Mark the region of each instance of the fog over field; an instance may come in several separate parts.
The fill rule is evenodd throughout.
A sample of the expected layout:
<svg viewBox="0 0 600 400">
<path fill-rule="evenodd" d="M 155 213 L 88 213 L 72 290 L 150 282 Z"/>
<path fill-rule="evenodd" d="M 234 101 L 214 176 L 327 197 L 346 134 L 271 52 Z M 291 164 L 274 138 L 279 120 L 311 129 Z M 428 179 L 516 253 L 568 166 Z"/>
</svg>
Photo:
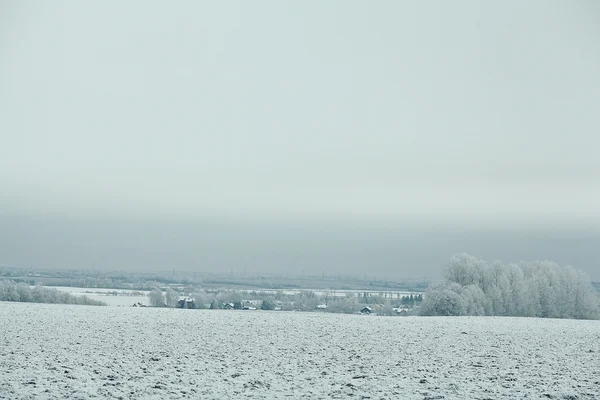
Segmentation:
<svg viewBox="0 0 600 400">
<path fill-rule="evenodd" d="M 571 265 L 589 274 L 592 279 L 600 280 L 600 261 L 597 250 L 600 242 L 600 229 L 586 225 L 484 225 L 403 221 L 362 221 L 331 219 L 280 222 L 236 220 L 221 222 L 209 219 L 169 220 L 118 218 L 78 218 L 66 215 L 50 217 L 14 217 L 0 216 L 0 251 L 4 264 L 26 267 L 71 268 L 132 271 L 187 271 L 232 273 L 238 277 L 244 274 L 275 273 L 283 276 L 307 274 L 348 275 L 384 279 L 439 279 L 444 266 L 454 253 L 468 252 L 484 259 L 508 262 L 551 260 L 563 265 Z"/>
<path fill-rule="evenodd" d="M 8 0 L 0 5 L 0 80 L 0 263 L 21 266 L 139 270 L 184 269 L 294 273 L 368 273 L 395 278 L 432 278 L 450 256 L 461 251 L 506 262 L 545 259 L 575 266 L 600 280 L 598 255 L 600 208 L 599 112 L 600 88 L 599 3 L 593 1 L 403 2 L 326 1 L 321 3 L 261 1 L 203 2 L 34 2 Z"/>
</svg>

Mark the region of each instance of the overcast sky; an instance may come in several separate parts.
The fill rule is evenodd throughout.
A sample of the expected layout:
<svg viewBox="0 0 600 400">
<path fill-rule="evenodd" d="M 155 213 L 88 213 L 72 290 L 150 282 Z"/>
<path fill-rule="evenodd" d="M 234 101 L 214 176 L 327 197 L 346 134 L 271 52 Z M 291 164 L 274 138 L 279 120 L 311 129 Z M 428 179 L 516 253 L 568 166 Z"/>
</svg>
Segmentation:
<svg viewBox="0 0 600 400">
<path fill-rule="evenodd" d="M 598 275 L 599 266 L 597 225 L 600 221 L 600 3 L 592 0 L 570 1 L 246 1 L 63 1 L 45 2 L 8 0 L 0 3 L 0 215 L 3 220 L 0 263 L 74 267 L 101 258 L 107 268 L 159 268 L 180 258 L 190 268 L 219 269 L 221 264 L 244 264 L 244 247 L 259 255 L 256 267 L 277 270 L 297 253 L 310 254 L 294 264 L 302 268 L 360 271 L 371 267 L 401 275 L 421 275 L 458 251 L 508 260 L 552 257 Z M 415 236 L 403 248 L 389 230 L 408 230 L 438 232 L 442 223 L 446 228 L 435 244 Z M 202 254 L 212 260 L 209 266 L 196 256 L 195 239 L 220 229 Z M 163 228 L 188 247 L 161 240 L 133 240 Z M 330 225 L 342 221 L 357 237 L 349 242 Z M 585 241 L 555 239 L 558 225 Z M 280 237 L 288 237 L 290 244 L 271 252 Z M 107 227 L 109 221 L 127 236 L 117 238 Z M 135 258 L 152 243 L 154 257 Z M 66 240 L 67 248 L 48 243 L 47 237 Z M 104 248 L 89 239 L 104 231 Z M 454 245 L 457 231 L 472 233 Z M 488 246 L 477 241 L 483 231 L 488 232 Z M 298 231 L 322 233 L 309 240 Z M 526 251 L 518 250 L 529 237 L 532 246 Z M 420 259 L 427 268 L 416 271 Z M 237 251 L 234 262 L 228 254 Z"/>
</svg>

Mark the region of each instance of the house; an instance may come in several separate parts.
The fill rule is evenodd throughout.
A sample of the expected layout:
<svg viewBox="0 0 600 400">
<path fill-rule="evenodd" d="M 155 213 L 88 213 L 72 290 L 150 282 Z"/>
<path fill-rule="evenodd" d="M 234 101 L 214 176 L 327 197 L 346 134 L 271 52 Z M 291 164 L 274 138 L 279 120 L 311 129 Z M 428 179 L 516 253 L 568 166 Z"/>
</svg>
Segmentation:
<svg viewBox="0 0 600 400">
<path fill-rule="evenodd" d="M 234 309 L 235 307 L 234 303 L 222 303 L 221 308 L 224 309 L 231 310 L 229 309 Z"/>
<path fill-rule="evenodd" d="M 195 309 L 196 307 L 194 299 L 186 298 L 182 298 L 178 301 L 177 306 L 177 308 L 186 309 Z"/>
<path fill-rule="evenodd" d="M 137 302 L 133 304 L 133 307 L 146 307 L 145 305 L 140 302 Z"/>
<path fill-rule="evenodd" d="M 366 306 L 360 310 L 360 313 L 363 314 L 371 314 L 373 313 L 373 309 L 371 307 L 367 306 Z"/>
<path fill-rule="evenodd" d="M 247 300 L 242 302 L 242 309 L 245 310 L 256 310 L 258 305 L 257 306 L 257 302 L 252 300 Z"/>
<path fill-rule="evenodd" d="M 320 310 L 324 310 L 327 309 L 327 305 L 325 304 L 320 304 L 315 307 Z"/>
</svg>

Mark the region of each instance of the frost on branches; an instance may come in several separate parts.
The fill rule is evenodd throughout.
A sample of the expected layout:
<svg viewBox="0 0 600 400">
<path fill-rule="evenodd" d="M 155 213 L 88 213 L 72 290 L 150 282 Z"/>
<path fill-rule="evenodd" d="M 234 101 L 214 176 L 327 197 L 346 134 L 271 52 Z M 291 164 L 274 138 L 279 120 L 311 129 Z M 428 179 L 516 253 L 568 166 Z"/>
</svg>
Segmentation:
<svg viewBox="0 0 600 400">
<path fill-rule="evenodd" d="M 421 315 L 474 315 L 588 319 L 598 319 L 600 303 L 598 292 L 592 286 L 586 274 L 570 266 L 562 267 L 555 263 L 547 261 L 523 262 L 515 264 L 489 263 L 466 254 L 460 254 L 452 257 L 444 272 L 444 280 L 431 285 L 426 292 L 421 311 Z"/>
</svg>

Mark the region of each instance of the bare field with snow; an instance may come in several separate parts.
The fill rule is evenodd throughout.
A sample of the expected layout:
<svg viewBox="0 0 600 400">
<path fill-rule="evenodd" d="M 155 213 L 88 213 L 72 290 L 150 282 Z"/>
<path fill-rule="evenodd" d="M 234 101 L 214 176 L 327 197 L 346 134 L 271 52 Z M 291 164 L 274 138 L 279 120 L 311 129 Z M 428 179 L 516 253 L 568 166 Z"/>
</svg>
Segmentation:
<svg viewBox="0 0 600 400">
<path fill-rule="evenodd" d="M 525 398 L 587 399 L 600 398 L 600 321 L 588 321 L 477 317 L 381 317 L 337 314 L 99 307 L 20 303 L 0 303 L 0 399 L 86 399 L 90 398 L 177 399 L 275 398 L 472 399 Z"/>
</svg>

